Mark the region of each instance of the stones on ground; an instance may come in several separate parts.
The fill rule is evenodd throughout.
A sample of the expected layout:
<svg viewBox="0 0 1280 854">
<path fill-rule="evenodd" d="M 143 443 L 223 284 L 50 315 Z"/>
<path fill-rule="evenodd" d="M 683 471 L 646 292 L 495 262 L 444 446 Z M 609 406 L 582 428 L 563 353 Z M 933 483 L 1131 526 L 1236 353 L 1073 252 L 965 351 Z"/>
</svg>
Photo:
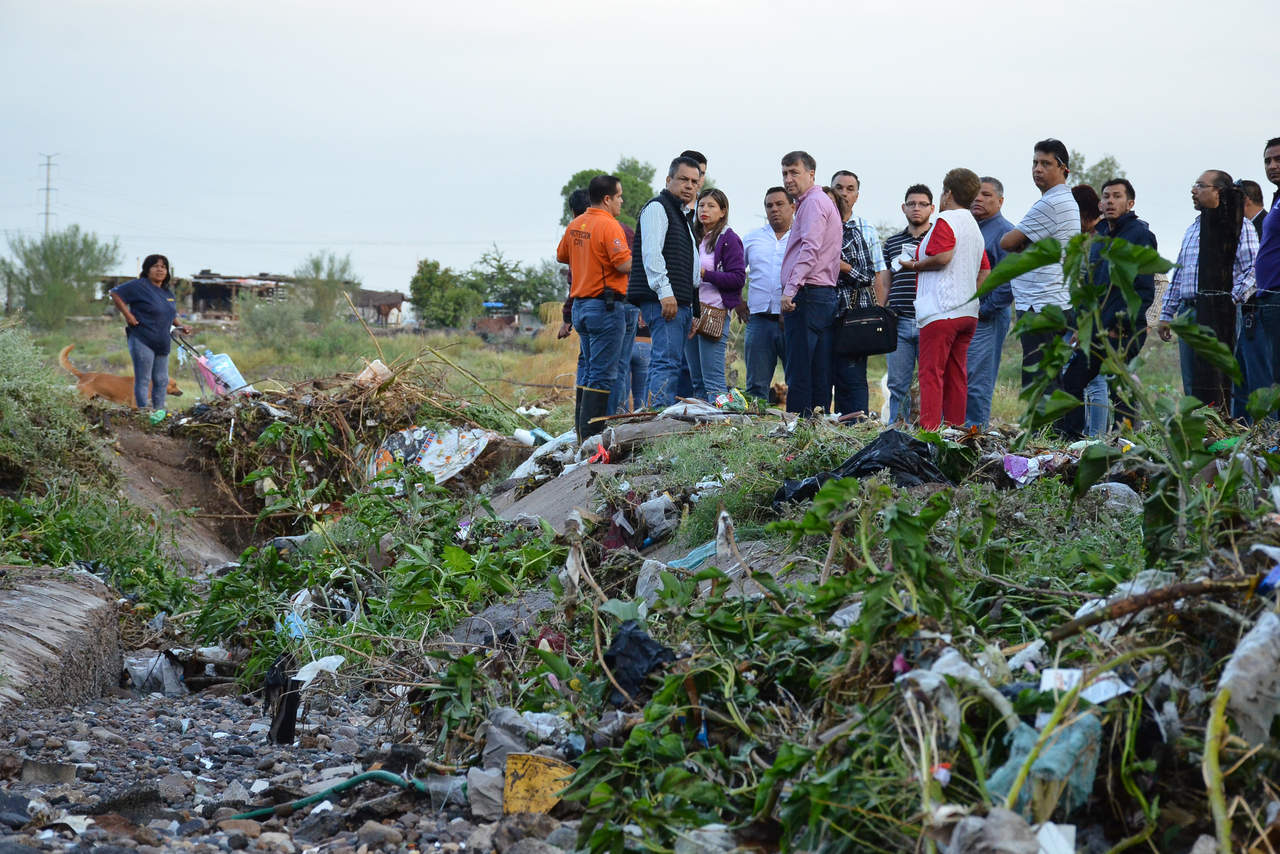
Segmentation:
<svg viewBox="0 0 1280 854">
<path fill-rule="evenodd" d="M 467 779 L 467 789 L 472 815 L 479 819 L 490 821 L 496 820 L 502 816 L 503 793 L 503 772 L 495 770 L 486 770 L 476 767 L 468 769 Z"/>
<path fill-rule="evenodd" d="M 1088 490 L 1088 494 L 1100 500 L 1104 509 L 1119 514 L 1135 514 L 1143 512 L 1143 502 L 1141 496 L 1127 485 L 1116 482 L 1105 482 L 1095 484 Z"/>
<path fill-rule="evenodd" d="M 224 803 L 239 805 L 248 803 L 250 798 L 250 793 L 240 781 L 234 780 L 223 790 L 220 800 Z"/>
<path fill-rule="evenodd" d="M 262 833 L 262 828 L 260 823 L 251 819 L 241 819 L 229 818 L 218 822 L 217 826 L 221 831 L 242 833 L 250 838 L 256 838 Z"/>
<path fill-rule="evenodd" d="M 547 591 L 532 591 L 523 595 L 513 602 L 494 604 L 477 615 L 463 620 L 452 632 L 453 639 L 461 644 L 483 646 L 489 646 L 501 641 L 510 641 L 524 637 L 535 625 L 537 616 L 545 611 L 554 610 L 556 603 L 554 595 Z"/>
<path fill-rule="evenodd" d="M 76 774 L 76 768 L 74 764 L 58 762 L 45 762 L 28 759 L 23 763 L 21 773 L 21 782 L 40 785 L 63 783 L 69 783 L 75 780 Z"/>
<path fill-rule="evenodd" d="M 721 824 L 712 824 L 682 832 L 677 838 L 674 847 L 676 854 L 720 854 L 734 850 L 737 846 L 737 842 L 726 826 Z"/>
<path fill-rule="evenodd" d="M 332 741 L 331 750 L 335 753 L 342 755 L 354 755 L 358 753 L 360 749 L 358 742 L 350 738 L 339 738 Z"/>
<path fill-rule="evenodd" d="M 502 854 L 563 854 L 563 850 L 544 841 L 534 838 L 524 838 L 503 850 Z"/>
<path fill-rule="evenodd" d="M 492 841 L 493 847 L 500 852 L 508 851 L 519 842 L 525 840 L 543 840 L 560 826 L 559 821 L 545 814 L 529 813 L 516 813 L 503 816 L 496 826 Z"/>
<path fill-rule="evenodd" d="M 389 845 L 399 845 L 403 840 L 403 834 L 394 827 L 370 820 L 364 823 L 357 832 L 357 838 L 361 844 L 367 845 L 371 848 Z"/>
<path fill-rule="evenodd" d="M 266 850 L 284 852 L 284 854 L 292 854 L 297 850 L 289 835 L 283 832 L 263 832 L 259 837 L 255 847 Z"/>
</svg>

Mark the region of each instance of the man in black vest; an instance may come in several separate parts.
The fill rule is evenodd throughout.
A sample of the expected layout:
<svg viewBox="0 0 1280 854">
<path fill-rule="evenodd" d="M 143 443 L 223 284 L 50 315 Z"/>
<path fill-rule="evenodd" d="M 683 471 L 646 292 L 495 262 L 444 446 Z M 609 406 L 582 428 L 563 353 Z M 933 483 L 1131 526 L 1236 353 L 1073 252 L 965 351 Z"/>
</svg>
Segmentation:
<svg viewBox="0 0 1280 854">
<path fill-rule="evenodd" d="M 628 301 L 639 307 L 645 324 L 650 329 L 652 338 L 648 393 L 650 405 L 662 408 L 674 403 L 685 344 L 698 303 L 696 274 L 697 258 L 696 244 L 683 208 L 694 201 L 701 177 L 698 162 L 684 156 L 673 159 L 669 168 L 665 189 L 647 203 L 638 217 L 632 249 L 633 258 L 627 292 Z"/>
</svg>

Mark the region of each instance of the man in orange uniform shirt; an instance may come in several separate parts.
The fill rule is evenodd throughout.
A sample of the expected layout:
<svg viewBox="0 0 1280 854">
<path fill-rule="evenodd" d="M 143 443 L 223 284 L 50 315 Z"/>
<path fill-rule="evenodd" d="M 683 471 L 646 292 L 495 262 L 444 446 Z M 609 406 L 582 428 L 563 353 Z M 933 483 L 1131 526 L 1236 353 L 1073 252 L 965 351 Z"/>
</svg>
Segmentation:
<svg viewBox="0 0 1280 854">
<path fill-rule="evenodd" d="M 601 175 L 592 179 L 588 186 L 589 208 L 569 223 L 557 249 L 557 260 L 571 267 L 572 324 L 580 336 L 580 380 L 575 397 L 575 428 L 580 439 L 600 432 L 604 425 L 592 420 L 608 414 L 609 397 L 615 381 L 624 328 L 624 312 L 616 303 L 624 302 L 632 260 L 630 247 L 616 216 L 622 211 L 623 198 L 621 185 L 617 176 Z"/>
</svg>

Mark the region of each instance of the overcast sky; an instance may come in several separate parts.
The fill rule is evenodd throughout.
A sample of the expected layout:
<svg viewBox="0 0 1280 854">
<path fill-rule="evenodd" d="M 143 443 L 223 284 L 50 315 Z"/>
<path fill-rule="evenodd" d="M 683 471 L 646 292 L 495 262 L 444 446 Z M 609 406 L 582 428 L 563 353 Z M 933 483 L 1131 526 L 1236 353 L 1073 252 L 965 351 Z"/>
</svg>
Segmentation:
<svg viewBox="0 0 1280 854">
<path fill-rule="evenodd" d="M 405 290 L 419 258 L 466 268 L 492 242 L 522 261 L 551 257 L 559 237 L 560 187 L 579 168 L 612 168 L 622 154 L 660 166 L 688 146 L 709 155 L 709 174 L 730 197 L 730 224 L 741 233 L 762 224 L 762 192 L 780 179 L 779 155 L 800 147 L 817 157 L 819 181 L 846 167 L 864 180 L 857 213 L 898 224 L 904 187 L 919 180 L 938 190 L 945 170 L 960 165 L 1003 179 L 1007 215 L 1015 224 L 1038 194 L 1029 178 L 1032 142 L 1053 135 L 1092 159 L 1114 154 L 1138 189 L 1137 212 L 1149 221 L 1170 258 L 1191 218 L 1190 185 L 1204 168 L 1218 168 L 1265 183 L 1260 158 L 1265 139 L 1280 135 L 1280 87 L 1275 54 L 1276 0 L 1117 0 L 1111 4 L 942 0 L 860 2 L 484 2 L 113 0 L 0 0 L 0 228 L 8 234 L 40 235 L 44 154 L 54 153 L 52 223 L 119 237 L 128 273 L 151 251 L 168 254 L 180 275 L 207 267 L 223 273 L 289 272 L 312 250 L 348 251 L 367 288 Z"/>
</svg>

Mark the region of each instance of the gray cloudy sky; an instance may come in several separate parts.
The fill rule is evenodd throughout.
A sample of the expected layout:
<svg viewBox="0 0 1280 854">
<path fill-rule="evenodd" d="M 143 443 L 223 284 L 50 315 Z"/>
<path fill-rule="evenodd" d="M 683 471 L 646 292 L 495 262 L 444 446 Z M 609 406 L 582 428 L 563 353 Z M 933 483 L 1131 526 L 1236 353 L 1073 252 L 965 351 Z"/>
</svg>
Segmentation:
<svg viewBox="0 0 1280 854">
<path fill-rule="evenodd" d="M 817 158 L 819 179 L 847 167 L 864 179 L 857 211 L 870 220 L 899 222 L 904 187 L 919 180 L 937 189 L 947 168 L 962 165 L 1005 180 L 1007 216 L 1016 222 L 1037 195 L 1030 179 L 1031 142 L 1052 135 L 1094 159 L 1112 153 L 1138 188 L 1138 213 L 1152 223 L 1165 254 L 1172 255 L 1191 217 L 1189 186 L 1206 167 L 1262 181 L 1261 152 L 1266 138 L 1280 135 L 1280 83 L 1275 73 L 1276 0 L 1117 0 L 1111 4 L 943 0 L 907 3 L 809 2 L 459 2 L 211 0 L 0 0 L 0 230 L 34 236 L 42 229 L 41 153 L 55 153 L 54 227 L 74 224 L 121 241 L 129 273 L 148 252 L 168 253 L 179 272 L 290 272 L 309 251 L 349 252 L 368 288 L 405 288 L 420 257 L 466 268 L 490 243 L 527 262 L 550 256 L 559 237 L 560 187 L 579 168 L 611 168 L 623 153 L 660 165 L 687 146 L 708 154 L 710 174 L 731 201 L 731 224 L 742 233 L 762 223 L 760 198 L 779 178 L 781 153 L 803 147 Z"/>
</svg>

